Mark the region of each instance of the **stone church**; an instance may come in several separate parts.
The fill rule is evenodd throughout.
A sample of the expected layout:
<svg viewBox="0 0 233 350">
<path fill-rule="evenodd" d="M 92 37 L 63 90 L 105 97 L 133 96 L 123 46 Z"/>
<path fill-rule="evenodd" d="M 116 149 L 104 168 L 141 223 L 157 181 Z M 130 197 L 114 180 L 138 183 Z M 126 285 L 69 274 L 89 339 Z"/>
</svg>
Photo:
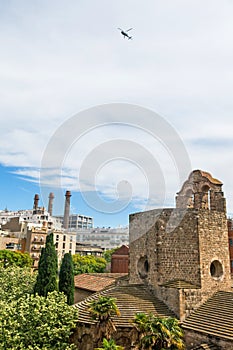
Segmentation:
<svg viewBox="0 0 233 350">
<path fill-rule="evenodd" d="M 176 317 L 180 320 L 185 333 L 185 341 L 187 349 L 216 349 L 233 350 L 233 293 L 230 267 L 226 205 L 221 182 L 213 177 L 208 173 L 200 170 L 194 170 L 177 194 L 176 199 L 176 208 L 162 209 L 157 209 L 130 215 L 129 221 L 130 229 L 130 246 L 129 275 L 128 280 L 124 279 L 114 286 L 90 297 L 75 305 L 79 310 L 79 325 L 74 338 L 80 349 L 93 349 L 96 345 L 92 335 L 95 324 L 87 311 L 90 300 L 101 294 L 115 297 L 119 308 L 122 315 L 114 320 L 117 327 L 115 338 L 118 344 L 125 346 L 126 350 L 134 348 L 133 341 L 133 328 L 131 320 L 136 312 L 150 312 L 162 316 L 171 316 Z"/>
</svg>

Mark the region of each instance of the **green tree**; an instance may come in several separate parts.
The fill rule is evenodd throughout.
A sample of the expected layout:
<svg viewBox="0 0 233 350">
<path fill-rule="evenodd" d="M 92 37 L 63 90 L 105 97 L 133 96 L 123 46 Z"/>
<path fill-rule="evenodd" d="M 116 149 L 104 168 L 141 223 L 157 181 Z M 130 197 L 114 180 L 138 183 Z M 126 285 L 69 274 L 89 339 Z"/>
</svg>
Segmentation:
<svg viewBox="0 0 233 350">
<path fill-rule="evenodd" d="M 7 303 L 1 300 L 0 303 L 0 350 L 12 349 L 17 350 L 27 349 L 30 350 L 66 350 L 75 349 L 75 346 L 69 343 L 69 339 L 73 329 L 75 328 L 77 320 L 77 310 L 71 306 L 67 305 L 65 296 L 61 293 L 56 292 L 48 293 L 48 297 L 37 296 L 27 294 L 16 300 Z"/>
<path fill-rule="evenodd" d="M 72 257 L 70 253 L 66 253 L 63 258 L 60 270 L 59 279 L 59 291 L 64 293 L 66 295 L 67 299 L 67 303 L 70 305 L 74 304 L 74 269 L 73 264 Z"/>
<path fill-rule="evenodd" d="M 42 248 L 39 263 L 37 280 L 34 289 L 34 294 L 37 294 L 41 296 L 47 296 L 49 292 L 58 290 L 57 278 L 58 272 L 58 267 L 57 256 L 53 240 L 53 233 L 47 235 L 45 248 Z"/>
<path fill-rule="evenodd" d="M 32 273 L 31 269 L 26 267 L 22 268 L 15 266 L 11 266 L 7 268 L 0 267 L 0 300 L 5 303 L 9 303 L 12 301 L 16 301 L 24 295 L 33 293 L 33 290 L 36 278 L 36 274 Z"/>
<path fill-rule="evenodd" d="M 112 254 L 120 247 L 115 247 L 117 248 L 108 249 L 110 250 L 105 250 L 103 254 L 103 257 L 109 264 L 111 261 Z"/>
<path fill-rule="evenodd" d="M 11 251 L 6 249 L 7 250 L 0 250 L 0 267 L 18 266 L 19 267 L 31 267 L 33 262 L 33 261 L 29 254 L 15 251 Z"/>
<path fill-rule="evenodd" d="M 106 266 L 107 262 L 104 258 L 96 257 L 91 255 L 89 256 L 81 256 L 80 254 L 76 254 L 72 256 L 73 260 L 74 268 L 74 273 L 75 275 L 85 273 L 101 273 L 105 271 Z"/>
<path fill-rule="evenodd" d="M 161 350 L 165 349 L 178 350 L 184 350 L 183 335 L 182 330 L 179 325 L 179 321 L 176 319 L 171 317 L 167 318 L 158 317 L 152 314 L 147 315 L 144 313 L 137 313 L 133 321 L 136 329 L 139 335 L 139 345 L 140 349 L 147 349 L 152 350 L 156 349 Z"/>
<path fill-rule="evenodd" d="M 105 338 L 109 340 L 112 334 L 112 333 L 116 331 L 116 328 L 112 319 L 113 316 L 120 316 L 120 312 L 116 304 L 116 299 L 111 297 L 105 296 L 100 296 L 99 298 L 91 301 L 89 310 L 91 314 L 93 319 L 97 320 L 96 335 L 96 337 L 98 344 Z"/>
<path fill-rule="evenodd" d="M 94 349 L 97 350 L 124 350 L 124 348 L 122 346 L 116 345 L 115 341 L 112 339 L 111 339 L 108 341 L 105 337 L 103 340 L 102 347 Z"/>
</svg>

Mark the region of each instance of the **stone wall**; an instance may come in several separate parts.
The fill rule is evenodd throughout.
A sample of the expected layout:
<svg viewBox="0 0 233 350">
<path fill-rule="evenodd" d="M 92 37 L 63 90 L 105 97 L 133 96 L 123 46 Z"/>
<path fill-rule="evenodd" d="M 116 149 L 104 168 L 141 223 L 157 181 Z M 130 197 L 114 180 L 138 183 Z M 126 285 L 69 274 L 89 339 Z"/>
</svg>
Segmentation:
<svg viewBox="0 0 233 350">
<path fill-rule="evenodd" d="M 94 293 L 95 292 L 88 291 L 83 289 L 77 288 L 75 286 L 74 299 L 74 303 L 77 303 L 83 300 Z"/>
<path fill-rule="evenodd" d="M 131 241 L 130 250 L 130 283 L 146 283 L 150 284 L 156 288 L 160 285 L 173 280 L 183 280 L 195 285 L 200 286 L 199 252 L 199 243 L 197 225 L 197 211 L 194 209 L 188 209 L 185 211 L 178 209 L 165 209 L 161 211 L 156 210 L 148 212 L 154 219 L 154 223 L 150 228 L 148 232 L 139 238 Z M 148 222 L 146 213 L 138 213 L 130 217 L 130 236 L 135 237 L 139 237 L 139 232 L 143 232 Z M 174 212 L 177 217 L 181 217 L 178 227 L 174 226 L 172 232 L 167 232 L 167 225 L 171 225 L 171 216 L 174 216 Z M 146 261 L 143 266 L 140 262 L 143 258 Z M 147 222 L 145 225 L 145 219 Z"/>
<path fill-rule="evenodd" d="M 97 324 L 88 325 L 90 324 L 78 324 L 74 334 L 72 335 L 70 339 L 72 343 L 76 344 L 79 350 L 93 350 L 98 347 L 101 347 L 102 341 L 96 339 L 97 329 Z M 139 340 L 137 331 L 132 327 L 118 327 L 115 333 L 112 334 L 111 338 L 115 340 L 116 344 L 124 347 L 124 350 L 129 350 L 136 349 L 136 344 Z"/>
<path fill-rule="evenodd" d="M 199 289 L 184 289 L 179 291 L 182 293 L 181 298 L 181 305 L 180 312 L 181 310 L 180 317 L 181 321 L 182 321 L 187 317 L 196 309 L 202 304 L 202 291 Z"/>
<path fill-rule="evenodd" d="M 156 296 L 162 300 L 174 311 L 176 315 L 183 319 L 216 292 L 220 290 L 230 290 L 231 284 L 229 251 L 227 222 L 225 213 L 207 209 L 195 209 L 191 208 L 186 210 L 178 209 L 172 209 L 156 210 L 142 213 L 138 213 L 130 216 L 130 234 L 131 238 L 130 251 L 130 283 L 144 283 L 153 288 Z M 182 289 L 181 294 L 170 288 L 165 289 L 161 287 L 166 283 L 178 280 L 190 283 L 190 288 Z M 144 230 L 149 227 L 147 234 Z M 179 222 L 178 226 L 173 224 Z"/>
<path fill-rule="evenodd" d="M 177 318 L 180 318 L 180 295 L 181 291 L 179 289 L 173 288 L 161 287 L 156 290 L 156 297 L 157 297 L 161 300 L 173 311 Z"/>
<path fill-rule="evenodd" d="M 233 276 L 233 220 L 231 219 L 229 219 L 228 222 L 228 229 L 229 245 L 229 250 L 230 260 L 231 272 L 232 278 Z"/>
<path fill-rule="evenodd" d="M 228 341 L 224 339 L 218 338 L 207 334 L 194 332 L 190 330 L 185 330 L 184 333 L 184 338 L 187 350 L 190 350 L 199 345 L 205 343 L 210 344 L 214 344 L 222 350 L 233 350 L 233 345 L 232 341 Z"/>
<path fill-rule="evenodd" d="M 198 216 L 198 230 L 199 234 L 200 256 L 201 289 L 202 291 L 202 302 L 203 302 L 219 290 L 225 291 L 229 291 L 231 288 L 230 261 L 229 256 L 227 220 L 225 214 L 221 212 L 204 210 L 200 210 Z"/>
</svg>

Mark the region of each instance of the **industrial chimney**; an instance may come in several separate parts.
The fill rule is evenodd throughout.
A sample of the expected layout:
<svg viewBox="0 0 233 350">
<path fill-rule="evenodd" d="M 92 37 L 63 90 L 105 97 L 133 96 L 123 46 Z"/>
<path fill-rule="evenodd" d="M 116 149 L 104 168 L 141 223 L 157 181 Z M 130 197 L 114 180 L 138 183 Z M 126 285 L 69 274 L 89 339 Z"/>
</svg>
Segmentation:
<svg viewBox="0 0 233 350">
<path fill-rule="evenodd" d="M 51 192 L 49 195 L 48 210 L 48 211 L 50 215 L 51 216 L 52 216 L 53 208 L 54 193 Z"/>
<path fill-rule="evenodd" d="M 35 194 L 34 199 L 33 214 L 36 214 L 37 212 L 39 199 L 39 195 L 37 194 Z"/>
<path fill-rule="evenodd" d="M 70 201 L 71 193 L 70 191 L 66 191 L 65 197 L 66 197 L 65 201 L 64 216 L 63 223 L 63 227 L 64 229 L 68 229 L 69 225 L 69 221 L 70 205 Z"/>
</svg>

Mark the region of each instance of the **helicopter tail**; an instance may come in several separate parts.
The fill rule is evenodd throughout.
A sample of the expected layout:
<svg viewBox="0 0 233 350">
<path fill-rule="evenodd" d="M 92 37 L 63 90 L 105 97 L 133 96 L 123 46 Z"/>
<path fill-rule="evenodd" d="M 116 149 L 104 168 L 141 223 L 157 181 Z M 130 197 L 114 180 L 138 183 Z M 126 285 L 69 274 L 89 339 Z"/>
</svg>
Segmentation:
<svg viewBox="0 0 233 350">
<path fill-rule="evenodd" d="M 128 40 L 132 40 L 132 35 L 131 37 L 129 37 L 131 36 L 128 36 Z"/>
</svg>

